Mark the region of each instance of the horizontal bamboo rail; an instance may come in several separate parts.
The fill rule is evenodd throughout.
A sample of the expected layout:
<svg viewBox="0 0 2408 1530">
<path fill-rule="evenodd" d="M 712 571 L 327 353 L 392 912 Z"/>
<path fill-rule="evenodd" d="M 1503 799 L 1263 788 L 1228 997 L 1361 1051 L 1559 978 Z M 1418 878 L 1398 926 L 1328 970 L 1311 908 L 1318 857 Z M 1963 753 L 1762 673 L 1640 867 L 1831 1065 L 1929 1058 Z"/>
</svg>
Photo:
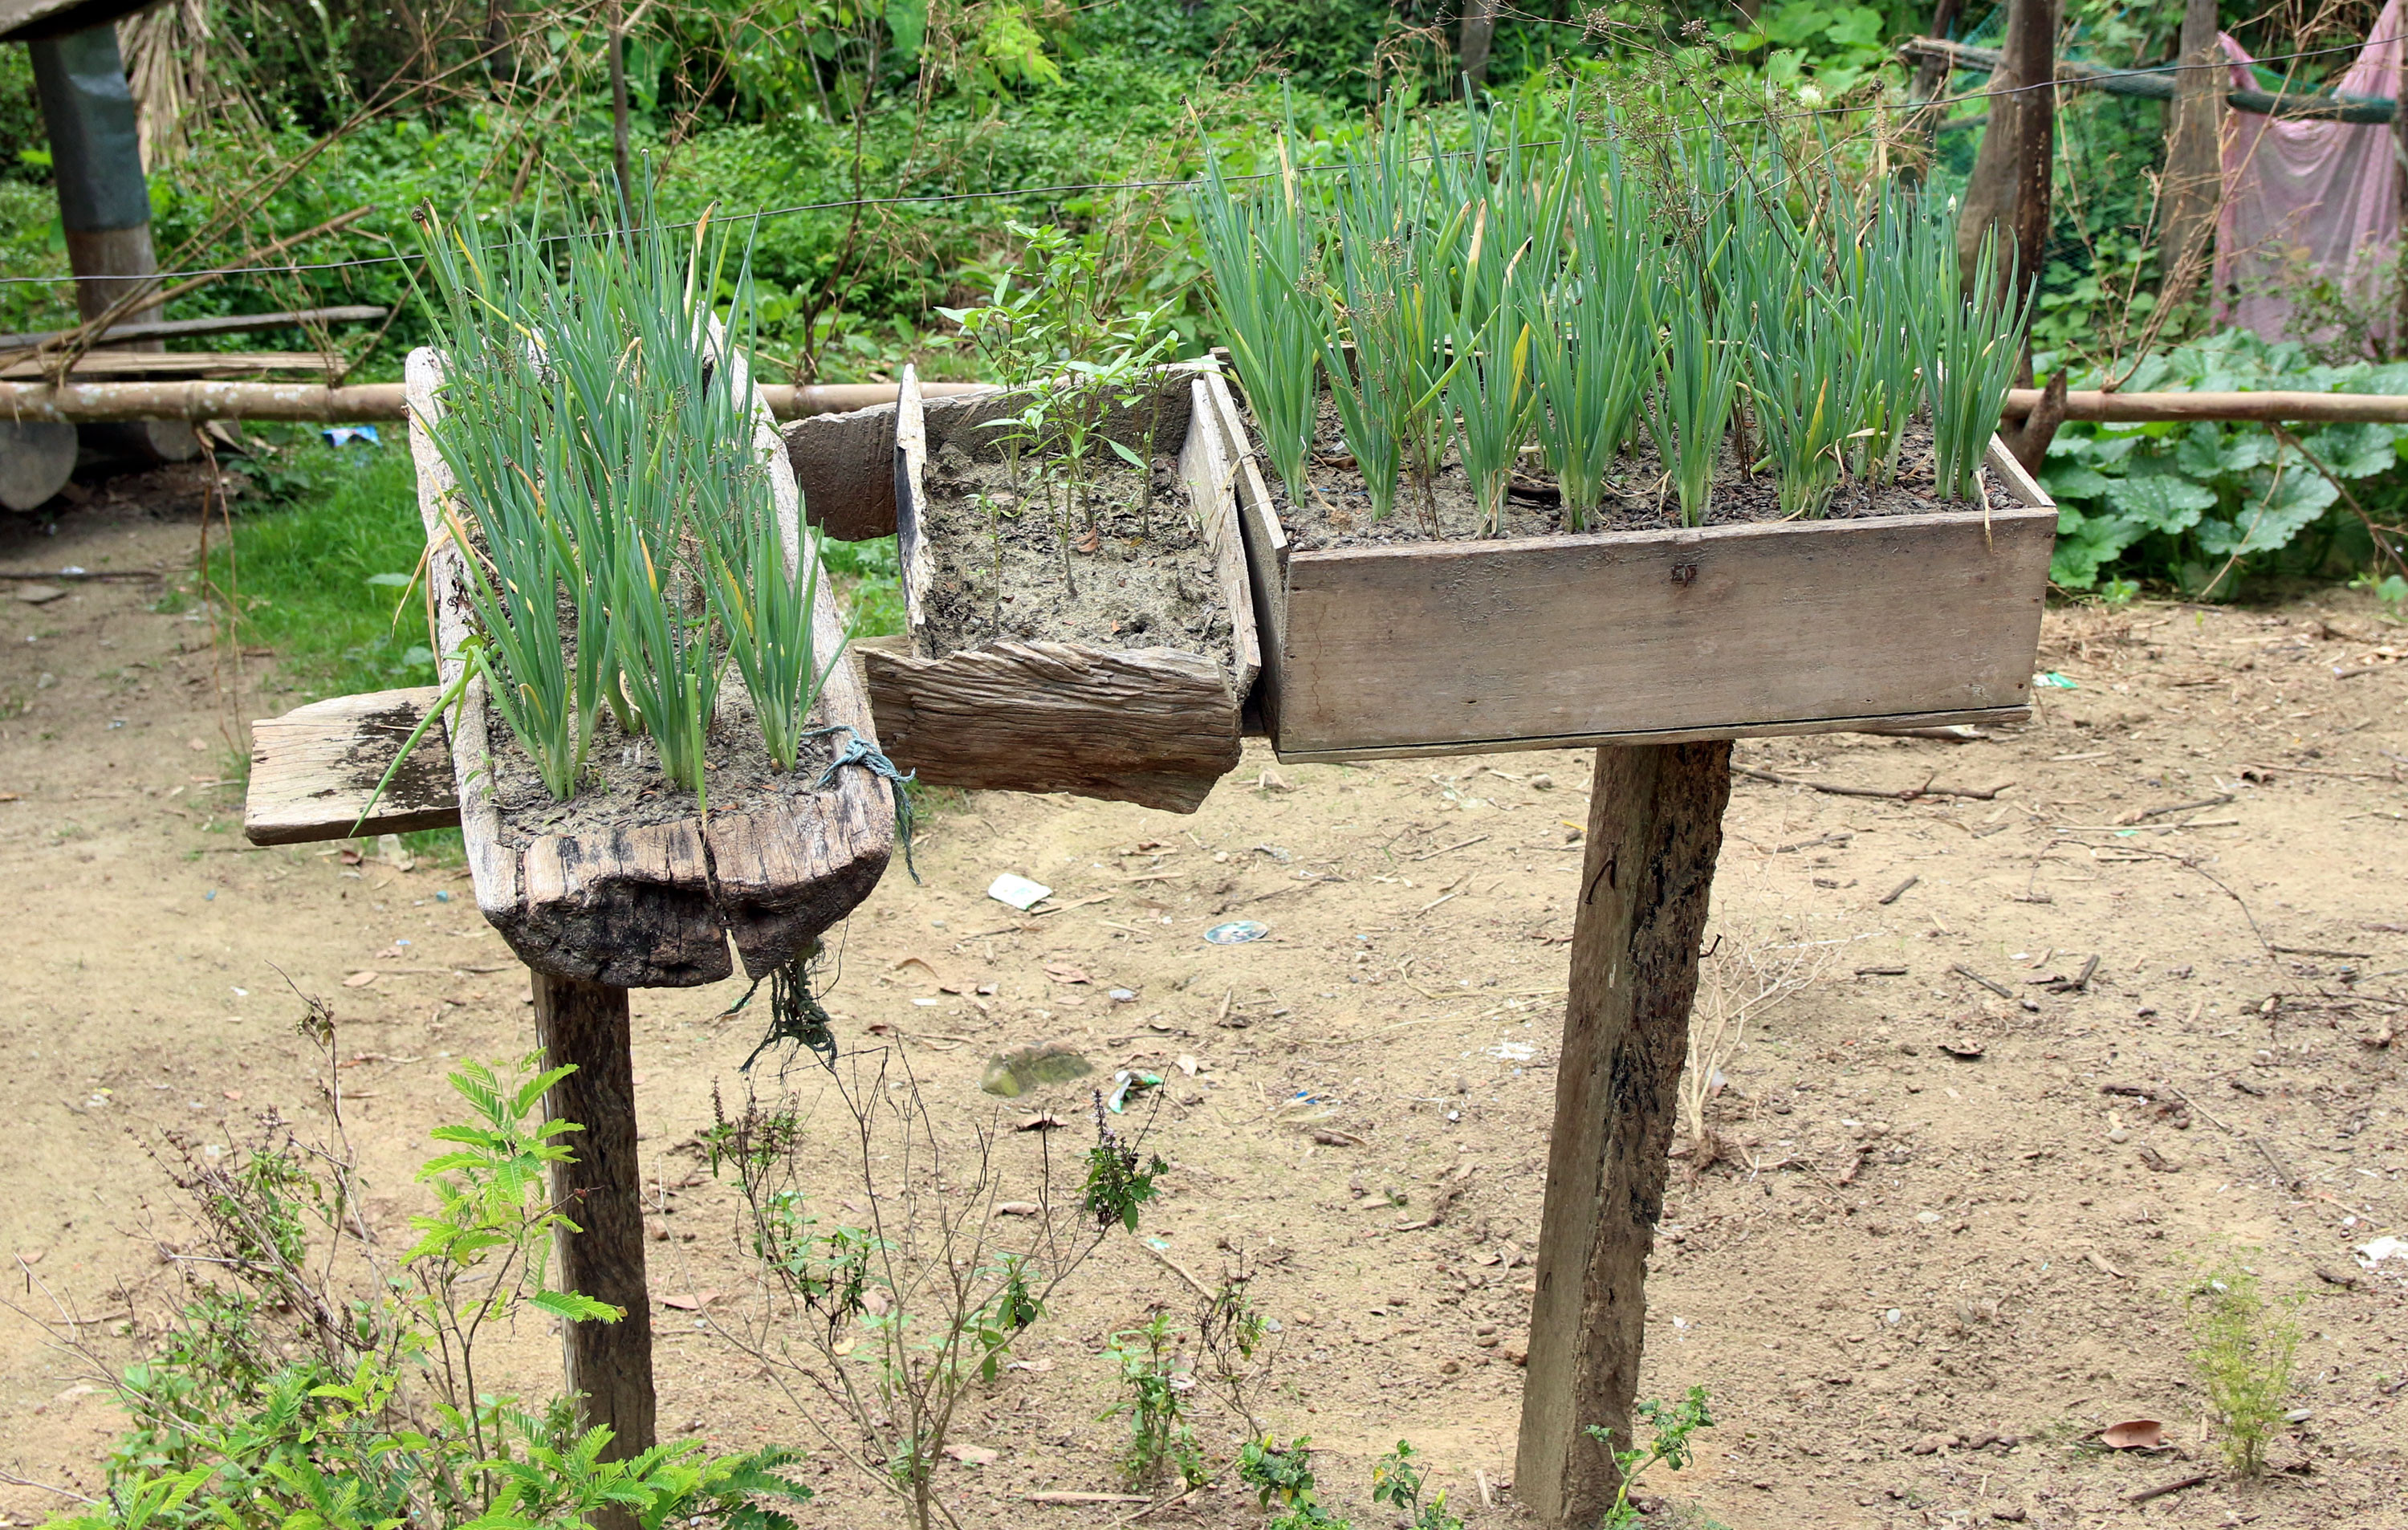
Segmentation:
<svg viewBox="0 0 2408 1530">
<path fill-rule="evenodd" d="M 153 420 L 197 422 L 233 420 L 328 423 L 396 422 L 405 419 L 402 384 L 366 384 L 330 388 L 312 382 L 206 381 L 82 382 L 0 382 L 0 421 L 77 423 Z M 896 386 L 890 384 L 764 385 L 759 389 L 779 420 L 850 411 L 896 401 Z M 948 396 L 984 391 L 984 384 L 924 383 L 924 394 Z"/>
<path fill-rule="evenodd" d="M 396 422 L 404 419 L 401 384 L 370 384 L 331 388 L 310 382 L 203 381 L 71 382 L 60 388 L 45 382 L 0 382 L 0 420 L 73 423 L 147 420 L 239 420 L 334 423 Z M 2076 390 L 2066 394 L 2066 420 L 2095 422 L 2200 421 L 2408 423 L 2408 396 L 2292 392 L 2189 392 L 2121 393 Z M 763 385 L 761 392 L 779 419 L 853 410 L 894 401 L 896 389 L 889 384 L 825 384 L 818 385 Z M 2019 422 L 2040 397 L 2038 390 L 2010 390 L 2002 415 Z M 923 383 L 924 395 L 940 397 L 981 392 L 984 384 Z"/>
<path fill-rule="evenodd" d="M 2408 396 L 2272 391 L 2256 392 L 2170 392 L 2123 393 L 2072 390 L 2065 395 L 2064 420 L 2080 422 L 2129 422 L 2177 421 L 2344 422 L 2408 424 Z M 2041 396 L 2040 389 L 2016 389 L 2009 391 L 2002 414 L 2011 421 L 2027 417 Z"/>
</svg>

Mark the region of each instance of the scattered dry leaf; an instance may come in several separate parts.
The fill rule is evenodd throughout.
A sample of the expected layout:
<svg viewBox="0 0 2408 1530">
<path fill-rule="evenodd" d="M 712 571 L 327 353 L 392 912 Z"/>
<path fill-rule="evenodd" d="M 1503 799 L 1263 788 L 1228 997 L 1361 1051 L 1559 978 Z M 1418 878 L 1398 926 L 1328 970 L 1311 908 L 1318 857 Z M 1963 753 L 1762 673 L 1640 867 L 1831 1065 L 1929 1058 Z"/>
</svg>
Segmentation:
<svg viewBox="0 0 2408 1530">
<path fill-rule="evenodd" d="M 995 1449 L 967 1444 L 948 1444 L 943 1449 L 943 1454 L 950 1459 L 970 1466 L 982 1466 L 993 1464 L 999 1459 L 999 1451 Z"/>
<path fill-rule="evenodd" d="M 374 982 L 380 974 L 371 969 L 365 969 L 349 974 L 343 980 L 343 986 L 350 988 L 361 988 Z"/>
<path fill-rule="evenodd" d="M 2163 1424 L 2159 1420 L 2137 1419 L 2112 1424 L 2101 1430 L 2098 1437 L 2103 1445 L 2114 1450 L 2153 1450 L 2163 1446 Z"/>
<path fill-rule="evenodd" d="M 699 1311 L 721 1296 L 722 1293 L 716 1290 L 707 1290 L 696 1293 L 691 1293 L 661 1297 L 662 1306 L 671 1309 L 684 1311 Z"/>
</svg>

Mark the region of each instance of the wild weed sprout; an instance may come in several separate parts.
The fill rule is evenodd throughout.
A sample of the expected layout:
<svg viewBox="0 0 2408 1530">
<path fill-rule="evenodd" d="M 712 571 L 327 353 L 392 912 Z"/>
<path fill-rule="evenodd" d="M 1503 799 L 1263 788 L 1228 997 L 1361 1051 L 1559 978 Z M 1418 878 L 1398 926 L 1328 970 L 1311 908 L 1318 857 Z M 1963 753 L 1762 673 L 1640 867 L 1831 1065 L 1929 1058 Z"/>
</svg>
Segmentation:
<svg viewBox="0 0 2408 1530">
<path fill-rule="evenodd" d="M 1401 472 L 1439 531 L 1432 484 L 1450 444 L 1472 491 L 1481 534 L 1500 535 L 1512 466 L 1533 437 L 1556 480 L 1566 529 L 1588 528 L 1638 422 L 1657 450 L 1662 479 L 1618 487 L 1675 501 L 1684 524 L 1706 522 L 1716 479 L 1770 470 L 1784 517 L 1820 517 L 1844 487 L 1897 482 L 1909 424 L 1928 417 L 1936 441 L 1936 498 L 1979 500 L 1982 460 L 2023 347 L 2023 314 L 2001 295 L 1994 252 L 1984 252 L 1969 301 L 1961 294 L 1950 222 L 1914 191 L 1810 185 L 1754 163 L 1714 132 L 1685 131 L 1658 150 L 1659 184 L 1644 192 L 1627 170 L 1616 126 L 1586 136 L 1575 107 L 1558 142 L 1525 142 L 1514 121 L 1469 108 L 1460 148 L 1442 149 L 1433 129 L 1417 155 L 1401 113 L 1340 148 L 1336 177 L 1300 178 L 1293 130 L 1281 142 L 1279 174 L 1240 194 L 1211 164 L 1197 206 L 1221 315 L 1268 452 L 1297 504 L 1317 495 L 1305 478 L 1322 376 L 1377 521 L 1392 513 Z"/>
<path fill-rule="evenodd" d="M 2220 1442 L 2229 1466 L 2238 1476 L 2254 1477 L 2263 1472 L 2267 1446 L 2291 1405 L 2296 1357 L 2301 1333 L 2290 1311 L 2297 1302 L 2269 1302 L 2261 1294 L 2257 1274 L 2229 1256 L 2214 1265 L 2184 1296 L 2195 1345 L 2189 1355 L 2222 1436 Z"/>
</svg>

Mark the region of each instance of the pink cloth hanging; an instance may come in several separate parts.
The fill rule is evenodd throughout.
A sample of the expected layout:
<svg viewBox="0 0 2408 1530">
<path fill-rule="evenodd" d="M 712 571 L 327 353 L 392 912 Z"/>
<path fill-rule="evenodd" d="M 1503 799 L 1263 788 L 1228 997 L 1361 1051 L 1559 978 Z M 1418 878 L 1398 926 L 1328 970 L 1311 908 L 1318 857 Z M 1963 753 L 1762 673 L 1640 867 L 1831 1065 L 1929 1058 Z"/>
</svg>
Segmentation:
<svg viewBox="0 0 2408 1530">
<path fill-rule="evenodd" d="M 2214 267 L 2220 318 L 2271 340 L 2305 337 L 2291 334 L 2293 306 L 2287 293 L 2303 271 L 2340 279 L 2360 303 L 2375 295 L 2377 272 L 2388 263 L 2399 236 L 2398 169 L 2389 125 L 2286 120 L 2238 111 L 2226 113 L 2221 144 L 2222 185 Z M 2403 0 L 2388 0 L 2358 59 L 2330 87 L 2342 94 L 2392 98 L 2397 91 L 2401 56 Z M 2220 35 L 2235 89 L 2258 90 L 2248 54 L 2229 35 Z"/>
</svg>

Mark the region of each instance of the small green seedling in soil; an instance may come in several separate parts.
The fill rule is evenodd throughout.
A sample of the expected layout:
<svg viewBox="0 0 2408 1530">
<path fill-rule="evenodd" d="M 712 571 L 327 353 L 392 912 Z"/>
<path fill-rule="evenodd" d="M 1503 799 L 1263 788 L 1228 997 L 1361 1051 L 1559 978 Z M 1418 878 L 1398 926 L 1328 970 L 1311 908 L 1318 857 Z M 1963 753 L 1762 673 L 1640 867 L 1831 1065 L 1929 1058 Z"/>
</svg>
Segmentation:
<svg viewBox="0 0 2408 1530">
<path fill-rule="evenodd" d="M 1600 1521 L 1600 1530 L 1626 1530 L 1640 1524 L 1641 1516 L 1630 1500 L 1638 1480 L 1648 1467 L 1659 1462 L 1675 1471 L 1687 1467 L 1693 1457 L 1692 1434 L 1713 1425 L 1705 1387 L 1693 1385 L 1681 1402 L 1669 1404 L 1657 1399 L 1639 1403 L 1636 1410 L 1655 1433 L 1647 1449 L 1613 1450 L 1611 1429 L 1591 1423 L 1584 1432 L 1611 1451 L 1619 1479 L 1615 1498 Z"/>
<path fill-rule="evenodd" d="M 1422 1502 L 1422 1492 L 1428 1469 L 1420 1463 L 1420 1453 L 1407 1441 L 1399 1439 L 1394 1451 L 1374 1463 L 1372 1494 L 1374 1502 L 1391 1505 L 1418 1530 L 1462 1530 L 1462 1519 L 1447 1510 L 1447 1494 L 1442 1490 L 1428 1503 Z"/>
<path fill-rule="evenodd" d="M 2291 1313 L 2300 1300 L 2296 1295 L 2269 1302 L 2260 1293 L 2257 1274 L 2229 1257 L 2209 1269 L 2184 1295 L 2195 1345 L 2187 1357 L 2198 1374 L 2222 1437 L 2220 1443 L 2230 1468 L 2242 1478 L 2262 1474 L 2268 1442 L 2284 1421 L 2294 1389 L 2293 1368 L 2301 1334 Z"/>
<path fill-rule="evenodd" d="M 1128 1394 L 1098 1414 L 1099 1422 L 1126 1415 L 1131 1434 L 1122 1460 L 1128 1485 L 1145 1490 L 1175 1474 L 1186 1486 L 1201 1484 L 1210 1475 L 1189 1421 L 1194 1377 L 1176 1353 L 1176 1336 L 1167 1312 L 1157 1312 L 1145 1327 L 1113 1334 L 1104 1357 L 1118 1366 Z"/>
</svg>

